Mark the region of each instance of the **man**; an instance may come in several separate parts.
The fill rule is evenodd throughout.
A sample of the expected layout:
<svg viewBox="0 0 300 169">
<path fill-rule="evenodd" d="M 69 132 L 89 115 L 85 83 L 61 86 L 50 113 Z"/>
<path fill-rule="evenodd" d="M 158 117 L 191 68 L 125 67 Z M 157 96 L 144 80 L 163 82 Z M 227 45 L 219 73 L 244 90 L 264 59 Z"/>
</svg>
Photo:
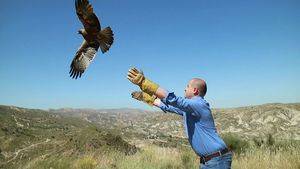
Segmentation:
<svg viewBox="0 0 300 169">
<path fill-rule="evenodd" d="M 133 98 L 158 107 L 165 111 L 172 112 L 183 116 L 185 129 L 191 146 L 195 152 L 200 158 L 200 165 L 201 169 L 226 169 L 231 168 L 232 157 L 232 153 L 228 150 L 226 145 L 217 133 L 210 107 L 208 102 L 204 99 L 207 89 L 205 81 L 198 78 L 194 78 L 190 80 L 185 90 L 185 98 L 176 96 L 173 92 L 169 92 L 145 77 L 142 72 L 141 72 L 135 68 L 133 68 L 128 71 L 127 78 L 134 84 L 138 85 L 142 91 L 137 91 L 132 93 Z"/>
</svg>

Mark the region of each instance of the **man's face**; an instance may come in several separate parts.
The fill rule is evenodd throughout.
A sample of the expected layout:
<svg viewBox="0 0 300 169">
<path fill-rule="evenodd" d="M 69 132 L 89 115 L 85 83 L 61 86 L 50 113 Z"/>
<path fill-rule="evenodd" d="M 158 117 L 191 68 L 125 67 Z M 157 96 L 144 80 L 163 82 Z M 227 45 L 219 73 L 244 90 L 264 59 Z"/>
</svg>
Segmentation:
<svg viewBox="0 0 300 169">
<path fill-rule="evenodd" d="M 197 89 L 193 87 L 192 82 L 193 81 L 189 81 L 189 82 L 186 87 L 185 90 L 185 98 L 188 98 L 189 99 L 193 97 L 195 93 L 195 89 L 196 91 Z"/>
</svg>

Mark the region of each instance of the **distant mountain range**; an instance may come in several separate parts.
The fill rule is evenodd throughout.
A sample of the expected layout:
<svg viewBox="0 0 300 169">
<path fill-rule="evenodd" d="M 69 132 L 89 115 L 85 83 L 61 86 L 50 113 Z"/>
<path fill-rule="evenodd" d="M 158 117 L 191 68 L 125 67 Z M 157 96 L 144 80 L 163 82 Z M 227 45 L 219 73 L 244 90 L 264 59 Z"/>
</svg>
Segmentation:
<svg viewBox="0 0 300 169">
<path fill-rule="evenodd" d="M 117 112 L 124 113 L 128 113 L 132 114 L 141 113 L 150 112 L 141 109 L 127 108 L 109 109 L 96 109 L 82 108 L 78 109 L 70 108 L 62 108 L 58 109 L 49 109 L 49 112 L 58 113 L 62 114 L 65 113 L 70 113 L 74 115 L 82 113 L 87 113 L 85 112 L 92 113 L 119 113 Z"/>
<path fill-rule="evenodd" d="M 275 138 L 284 139 L 291 139 L 300 140 L 300 103 L 283 104 L 279 103 L 275 103 L 271 104 L 268 104 L 235 108 L 217 109 L 212 109 L 217 128 L 220 133 L 227 133 L 229 132 L 237 134 L 245 138 L 260 137 L 271 133 Z M 92 109 L 51 109 L 50 112 L 51 112 L 66 116 L 77 117 L 93 123 L 110 128 L 124 128 L 132 126 L 137 130 L 147 134 L 154 135 L 158 133 L 164 133 L 168 135 L 180 137 L 185 137 L 180 116 L 169 113 L 147 111 L 136 109 L 100 109 L 96 110 Z"/>
</svg>

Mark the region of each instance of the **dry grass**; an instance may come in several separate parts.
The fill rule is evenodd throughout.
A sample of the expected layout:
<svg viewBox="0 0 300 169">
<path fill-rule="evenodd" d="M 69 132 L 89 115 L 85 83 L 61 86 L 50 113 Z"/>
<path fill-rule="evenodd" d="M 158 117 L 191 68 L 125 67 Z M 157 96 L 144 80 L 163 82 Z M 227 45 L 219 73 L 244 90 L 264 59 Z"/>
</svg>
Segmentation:
<svg viewBox="0 0 300 169">
<path fill-rule="evenodd" d="M 265 169 L 300 169 L 300 152 L 299 148 L 291 147 L 287 149 L 279 149 L 275 151 L 271 151 L 270 149 L 266 148 L 255 148 L 247 150 L 246 152 L 238 156 L 235 156 L 233 160 L 233 164 L 232 168 L 235 169 L 241 169 L 239 168 L 248 169 L 258 169 L 256 168 Z"/>
<path fill-rule="evenodd" d="M 86 154 L 76 158 L 63 157 L 63 159 L 58 159 L 52 158 L 41 161 L 37 161 L 35 167 L 34 165 L 28 168 L 41 168 L 63 169 L 67 168 L 84 169 L 199 169 L 199 163 L 197 157 L 191 149 L 162 148 L 160 147 L 151 145 L 145 147 L 139 152 L 133 155 L 127 156 L 121 153 L 115 152 L 104 153 L 99 152 L 95 152 L 91 154 Z M 265 169 L 300 169 L 300 150 L 298 146 L 294 147 L 280 148 L 275 151 L 267 147 L 255 148 L 255 147 L 247 149 L 247 150 L 239 155 L 234 155 L 232 167 L 234 169 L 258 169 L 256 168 Z"/>
<path fill-rule="evenodd" d="M 172 148 L 163 148 L 155 146 L 148 146 L 144 147 L 142 151 L 130 156 L 126 156 L 119 153 L 113 152 L 109 154 L 104 155 L 100 160 L 97 168 L 110 168 L 131 169 L 172 169 L 193 168 L 197 168 L 197 164 L 196 157 L 192 152 L 188 151 L 184 151 L 180 152 L 178 149 Z M 188 162 L 183 164 L 183 161 Z"/>
</svg>

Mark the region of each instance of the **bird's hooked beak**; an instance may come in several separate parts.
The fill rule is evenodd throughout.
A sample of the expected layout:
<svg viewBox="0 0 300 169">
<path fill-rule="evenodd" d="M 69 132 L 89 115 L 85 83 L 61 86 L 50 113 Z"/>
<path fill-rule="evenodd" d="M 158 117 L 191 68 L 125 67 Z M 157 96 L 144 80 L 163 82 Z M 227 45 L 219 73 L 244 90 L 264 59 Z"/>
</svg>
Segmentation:
<svg viewBox="0 0 300 169">
<path fill-rule="evenodd" d="M 81 30 L 77 30 L 79 31 L 76 33 L 81 34 L 82 34 Z"/>
</svg>

